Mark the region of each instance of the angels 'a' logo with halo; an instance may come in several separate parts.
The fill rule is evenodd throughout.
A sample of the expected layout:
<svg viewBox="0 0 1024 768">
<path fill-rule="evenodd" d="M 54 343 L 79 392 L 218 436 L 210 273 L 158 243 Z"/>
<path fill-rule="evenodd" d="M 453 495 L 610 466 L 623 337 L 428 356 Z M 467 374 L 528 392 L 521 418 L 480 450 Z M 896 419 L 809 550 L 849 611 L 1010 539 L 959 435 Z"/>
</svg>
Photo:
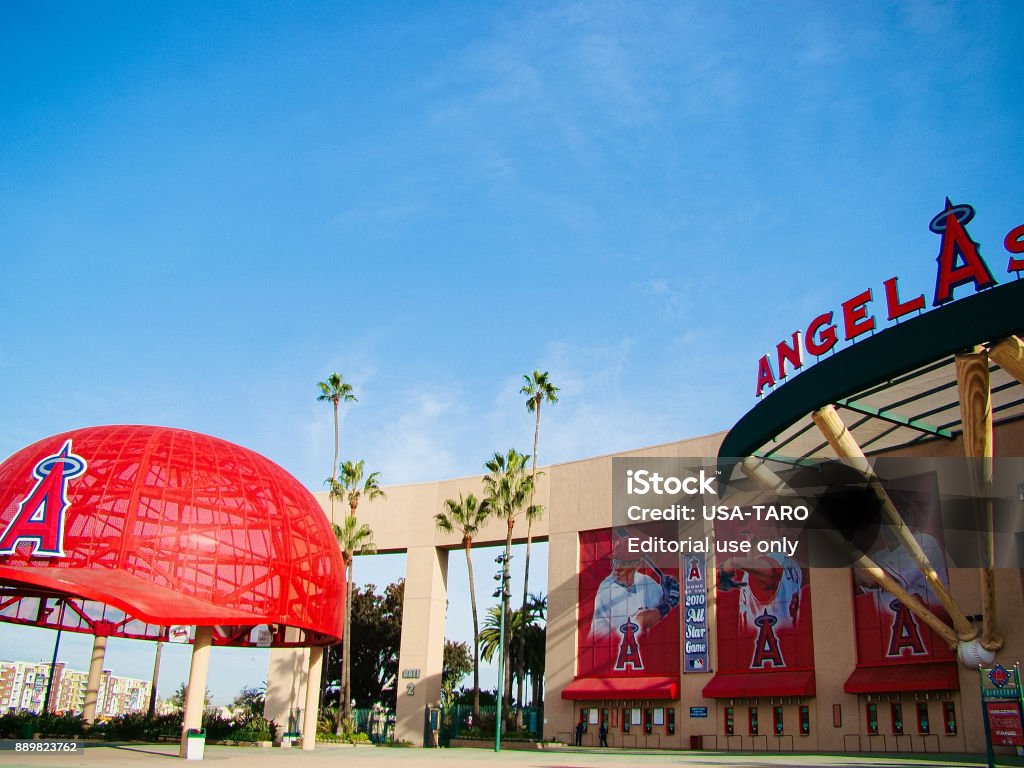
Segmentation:
<svg viewBox="0 0 1024 768">
<path fill-rule="evenodd" d="M 20 504 L 17 511 L 0 536 L 0 555 L 13 555 L 19 543 L 25 542 L 31 546 L 33 555 L 49 557 L 65 557 L 63 545 L 65 517 L 69 504 L 67 498 L 67 482 L 84 474 L 88 465 L 84 458 L 72 453 L 72 442 L 69 438 L 58 452 L 39 461 L 33 469 L 36 484 Z"/>
</svg>

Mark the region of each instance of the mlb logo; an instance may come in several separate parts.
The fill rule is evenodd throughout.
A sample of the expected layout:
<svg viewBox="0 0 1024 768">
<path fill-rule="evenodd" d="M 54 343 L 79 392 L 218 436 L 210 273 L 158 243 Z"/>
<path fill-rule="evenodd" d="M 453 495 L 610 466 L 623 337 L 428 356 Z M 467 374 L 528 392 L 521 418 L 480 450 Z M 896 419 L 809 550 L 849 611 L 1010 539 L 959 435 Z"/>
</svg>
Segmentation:
<svg viewBox="0 0 1024 768">
<path fill-rule="evenodd" d="M 690 659 L 690 668 L 696 670 L 700 670 L 704 668 L 704 662 L 703 658 Z"/>
</svg>

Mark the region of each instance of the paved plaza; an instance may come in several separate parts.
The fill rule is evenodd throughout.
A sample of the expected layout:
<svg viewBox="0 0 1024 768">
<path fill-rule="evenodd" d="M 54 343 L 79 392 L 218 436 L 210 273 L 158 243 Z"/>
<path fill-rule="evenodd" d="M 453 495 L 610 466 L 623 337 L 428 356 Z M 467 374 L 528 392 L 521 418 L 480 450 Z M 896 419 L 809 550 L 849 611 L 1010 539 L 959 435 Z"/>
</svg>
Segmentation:
<svg viewBox="0 0 1024 768">
<path fill-rule="evenodd" d="M 264 749 L 249 747 L 207 746 L 203 762 L 223 768 L 319 768 L 356 766 L 370 768 L 411 768 L 415 766 L 435 766 L 439 768 L 481 768 L 501 765 L 510 768 L 600 768 L 604 766 L 637 766 L 641 768 L 663 766 L 734 766 L 738 768 L 816 768 L 846 768 L 856 766 L 871 768 L 899 768 L 903 766 L 919 766 L 923 768 L 985 766 L 984 755 L 918 754 L 858 755 L 850 754 L 803 754 L 658 752 L 567 748 L 541 751 L 522 751 L 504 750 L 499 753 L 481 749 L 440 749 L 355 747 L 336 745 L 320 745 L 310 753 L 297 749 Z M 176 744 L 131 744 L 95 746 L 90 744 L 79 754 L 20 754 L 10 751 L 0 752 L 0 764 L 6 768 L 58 768 L 122 766 L 126 768 L 170 768 L 176 764 L 199 765 L 199 761 L 179 761 Z M 1002 766 L 1024 766 L 1024 761 L 1014 756 L 1000 756 L 996 764 Z"/>
</svg>

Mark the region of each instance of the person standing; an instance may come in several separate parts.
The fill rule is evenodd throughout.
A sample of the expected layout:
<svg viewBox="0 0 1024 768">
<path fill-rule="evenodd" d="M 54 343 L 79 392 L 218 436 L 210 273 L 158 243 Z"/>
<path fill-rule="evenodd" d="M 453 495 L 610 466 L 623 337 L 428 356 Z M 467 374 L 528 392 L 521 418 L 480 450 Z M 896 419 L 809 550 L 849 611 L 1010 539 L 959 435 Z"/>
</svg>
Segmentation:
<svg viewBox="0 0 1024 768">
<path fill-rule="evenodd" d="M 601 725 L 599 730 L 600 744 L 601 747 L 608 747 L 608 743 L 607 739 L 608 733 L 608 726 L 607 721 L 603 721 Z"/>
<path fill-rule="evenodd" d="M 582 736 L 585 729 L 585 725 L 581 717 L 581 720 L 577 724 L 575 731 L 575 746 L 582 746 Z"/>
</svg>

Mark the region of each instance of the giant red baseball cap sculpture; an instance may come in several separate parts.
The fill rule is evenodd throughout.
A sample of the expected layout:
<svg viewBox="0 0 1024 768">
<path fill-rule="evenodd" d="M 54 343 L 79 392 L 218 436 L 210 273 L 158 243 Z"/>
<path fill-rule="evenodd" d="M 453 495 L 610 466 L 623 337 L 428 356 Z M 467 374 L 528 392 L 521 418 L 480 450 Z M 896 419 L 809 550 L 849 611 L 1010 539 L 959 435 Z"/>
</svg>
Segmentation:
<svg viewBox="0 0 1024 768">
<path fill-rule="evenodd" d="M 0 620 L 102 635 L 161 640 L 173 625 L 210 626 L 214 645 L 322 646 L 337 642 L 342 633 L 343 566 L 336 540 L 315 498 L 296 479 L 265 457 L 226 441 L 186 430 L 147 426 L 103 426 L 74 430 L 40 440 L 0 463 Z"/>
</svg>

